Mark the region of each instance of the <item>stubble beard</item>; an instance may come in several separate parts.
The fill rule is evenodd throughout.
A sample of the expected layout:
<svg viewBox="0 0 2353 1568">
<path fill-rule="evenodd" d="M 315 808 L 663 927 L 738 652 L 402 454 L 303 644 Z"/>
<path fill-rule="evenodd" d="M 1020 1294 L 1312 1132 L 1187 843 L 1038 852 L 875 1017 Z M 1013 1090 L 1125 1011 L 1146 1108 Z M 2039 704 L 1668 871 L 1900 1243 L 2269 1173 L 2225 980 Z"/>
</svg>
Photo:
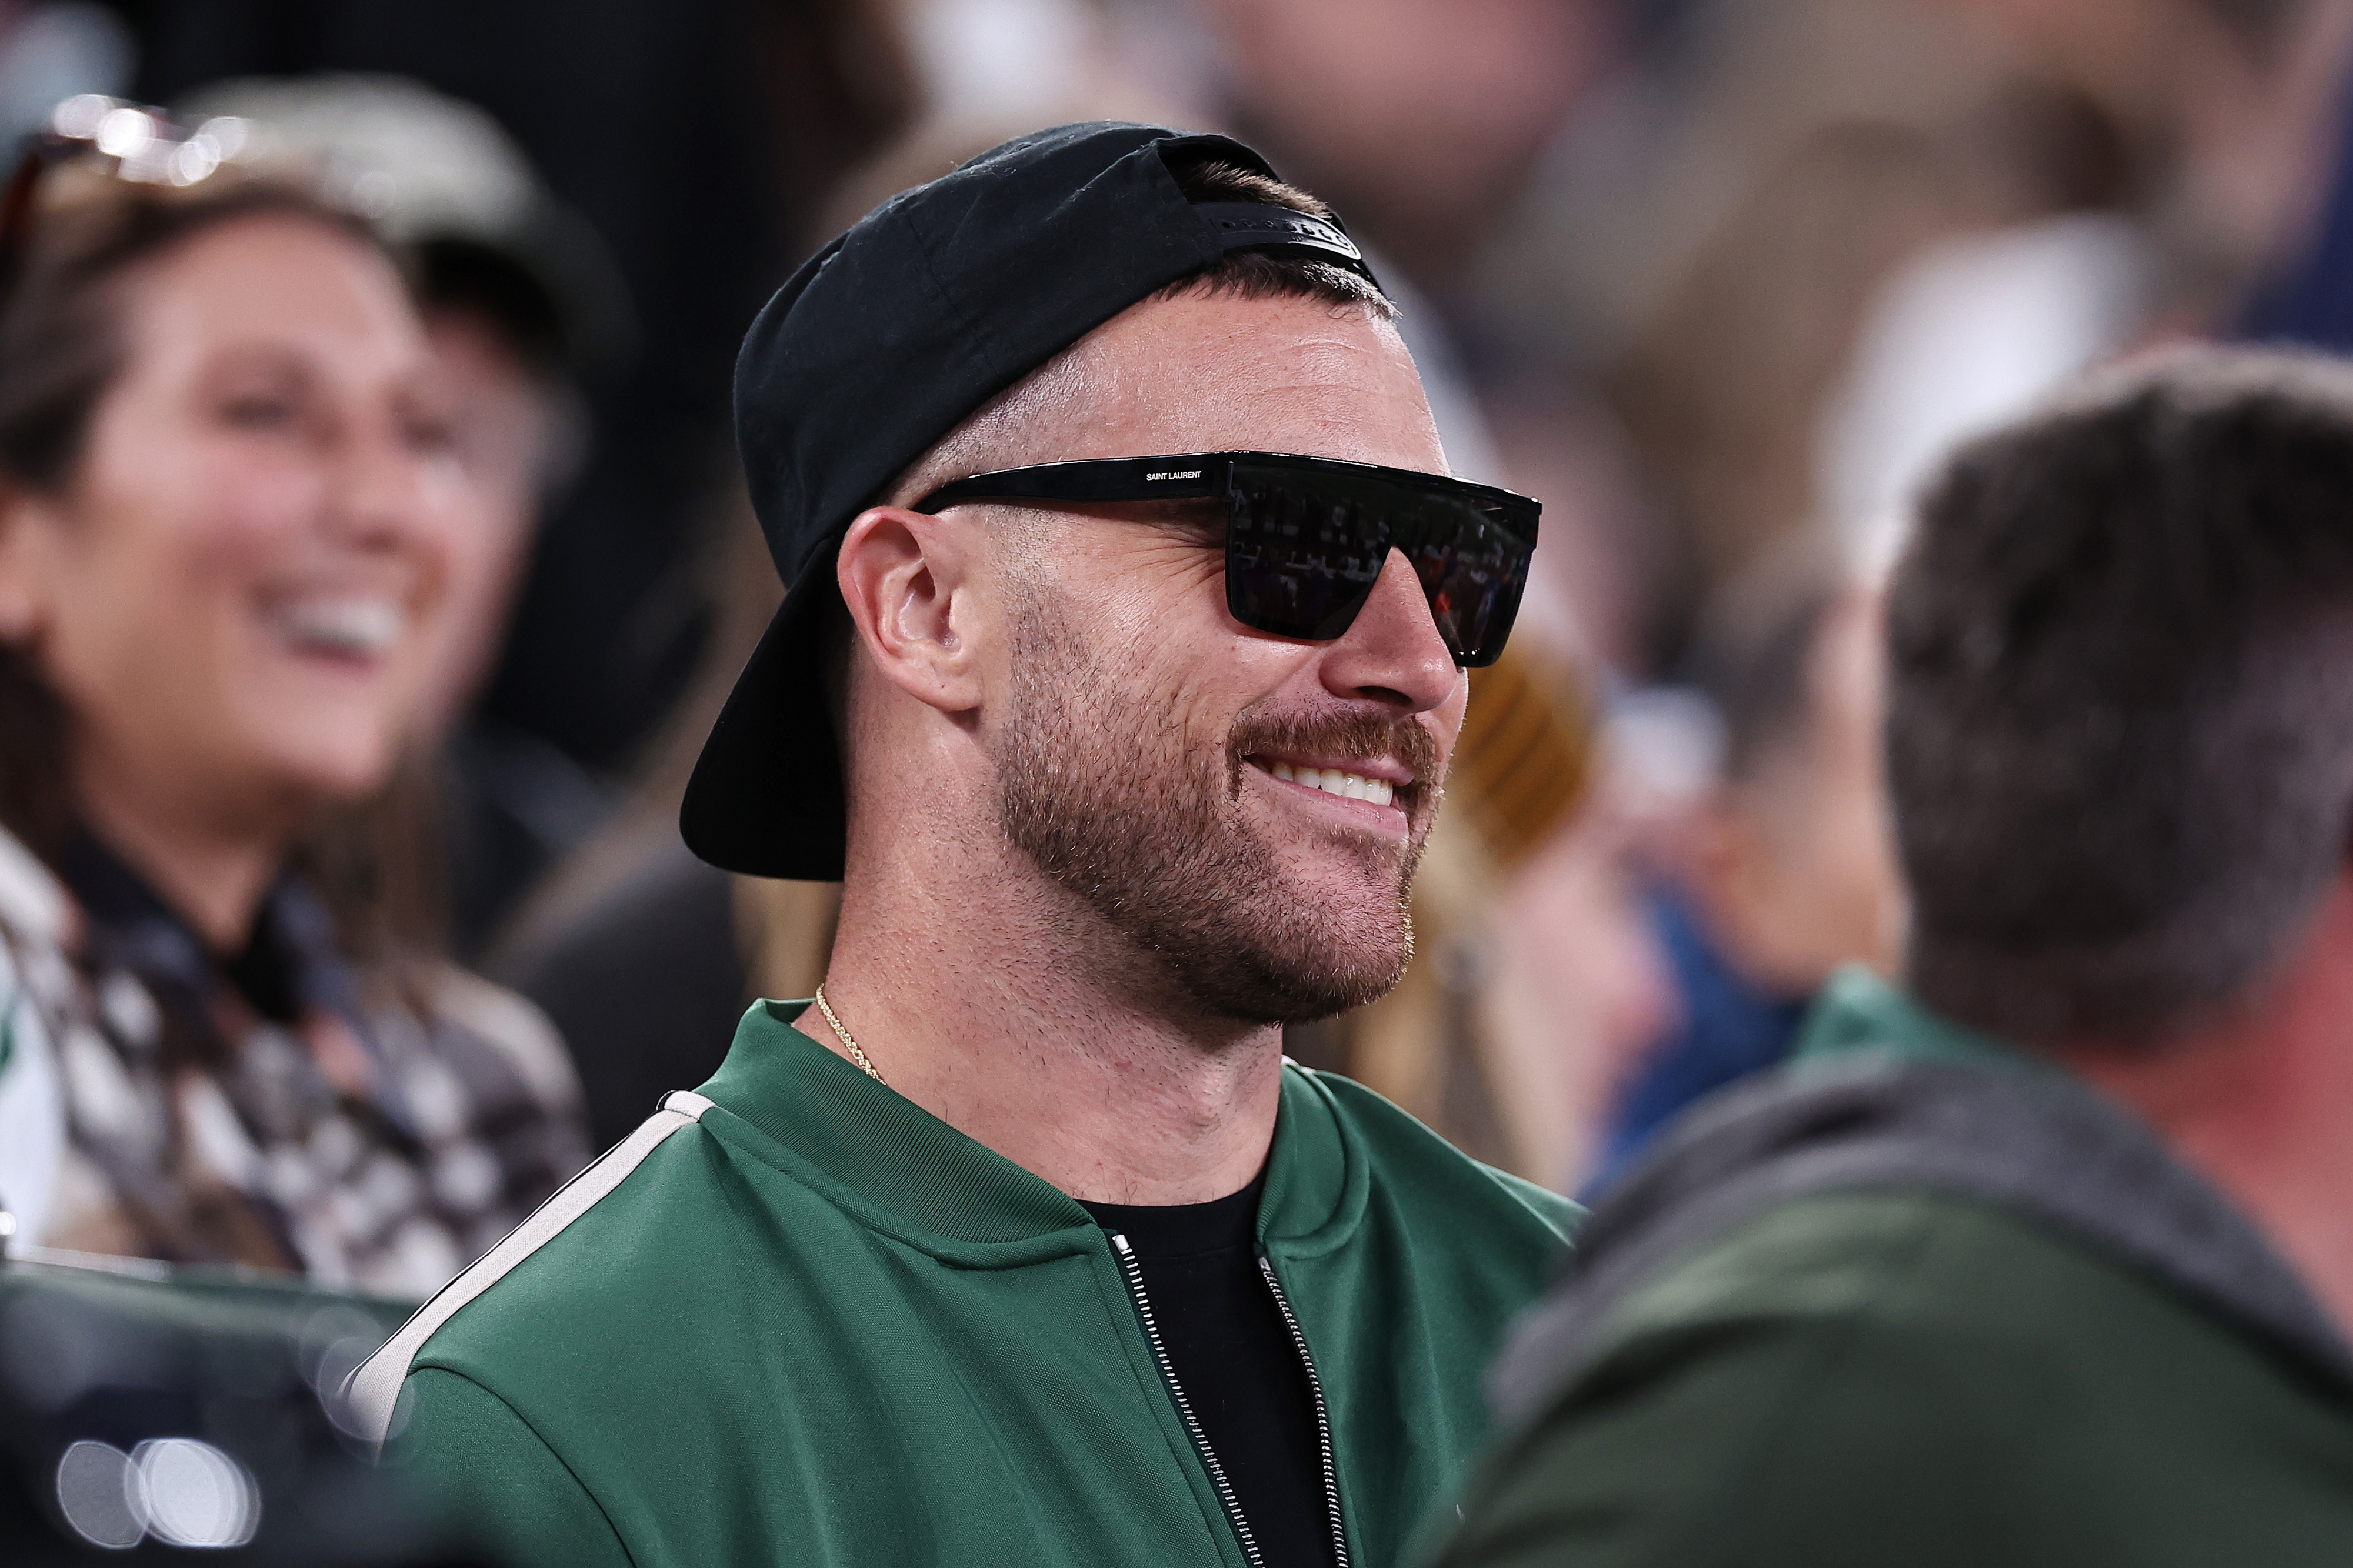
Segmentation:
<svg viewBox="0 0 2353 1568">
<path fill-rule="evenodd" d="M 1435 805 L 1434 745 L 1418 723 L 1349 717 L 1288 721 L 1241 716 L 1223 747 L 1190 745 L 1167 705 L 1032 605 L 1021 617 L 997 770 L 1000 827 L 1010 845 L 1163 973 L 1173 990 L 1211 1015 L 1250 1024 L 1303 1024 L 1377 1000 L 1397 984 L 1414 952 L 1409 894 L 1428 817 L 1406 843 L 1366 837 L 1354 852 L 1380 895 L 1367 900 L 1354 877 L 1343 895 L 1286 877 L 1275 848 L 1243 816 L 1243 755 L 1265 749 L 1359 755 L 1388 749 L 1411 763 Z"/>
</svg>

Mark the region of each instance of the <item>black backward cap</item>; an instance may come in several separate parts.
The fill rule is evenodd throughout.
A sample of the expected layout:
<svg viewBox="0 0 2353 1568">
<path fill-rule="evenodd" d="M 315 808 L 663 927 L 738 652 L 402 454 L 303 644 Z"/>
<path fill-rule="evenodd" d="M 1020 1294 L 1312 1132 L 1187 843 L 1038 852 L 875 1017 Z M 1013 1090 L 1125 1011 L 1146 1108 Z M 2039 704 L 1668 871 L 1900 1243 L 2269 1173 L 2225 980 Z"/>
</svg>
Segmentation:
<svg viewBox="0 0 2353 1568">
<path fill-rule="evenodd" d="M 832 881 L 843 874 L 846 826 L 839 752 L 826 708 L 818 637 L 836 593 L 832 558 L 849 525 L 900 473 L 987 400 L 1128 306 L 1216 262 L 1234 243 L 1180 192 L 1166 160 L 1220 162 L 1271 176 L 1263 158 L 1230 138 L 1101 121 L 1060 126 L 1008 142 L 942 178 L 889 199 L 800 268 L 755 318 L 737 361 L 734 399 L 737 437 L 752 501 L 787 593 L 707 740 L 683 798 L 681 831 L 695 854 L 726 869 L 765 877 Z"/>
</svg>

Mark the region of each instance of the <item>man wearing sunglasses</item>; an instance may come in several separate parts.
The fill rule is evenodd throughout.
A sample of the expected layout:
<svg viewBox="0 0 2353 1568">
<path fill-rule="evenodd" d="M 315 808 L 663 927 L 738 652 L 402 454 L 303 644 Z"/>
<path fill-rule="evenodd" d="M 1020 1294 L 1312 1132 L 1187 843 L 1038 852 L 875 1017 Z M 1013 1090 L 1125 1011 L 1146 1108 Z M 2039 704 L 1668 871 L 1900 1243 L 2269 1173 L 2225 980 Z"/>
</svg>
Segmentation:
<svg viewBox="0 0 2353 1568">
<path fill-rule="evenodd" d="M 845 884 L 831 966 L 812 1002 L 756 1004 L 719 1075 L 655 1116 L 425 1310 L 350 1383 L 351 1420 L 443 1490 L 511 1557 L 554 1563 L 1388 1564 L 1457 1485 L 1485 1426 L 1478 1377 L 1506 1321 L 1542 1289 L 1573 1212 L 1566 1202 L 1474 1163 L 1361 1088 L 1283 1063 L 1281 1030 L 1381 995 L 1411 955 L 1406 897 L 1465 705 L 1465 668 L 1494 658 L 1510 627 L 1536 532 L 1535 502 L 1451 479 L 1387 299 L 1338 222 L 1231 140 L 1096 123 L 1033 134 L 882 205 L 802 268 L 754 323 L 738 368 L 738 429 L 753 498 L 790 593 L 704 750 L 682 813 L 688 843 L 731 870 Z"/>
</svg>

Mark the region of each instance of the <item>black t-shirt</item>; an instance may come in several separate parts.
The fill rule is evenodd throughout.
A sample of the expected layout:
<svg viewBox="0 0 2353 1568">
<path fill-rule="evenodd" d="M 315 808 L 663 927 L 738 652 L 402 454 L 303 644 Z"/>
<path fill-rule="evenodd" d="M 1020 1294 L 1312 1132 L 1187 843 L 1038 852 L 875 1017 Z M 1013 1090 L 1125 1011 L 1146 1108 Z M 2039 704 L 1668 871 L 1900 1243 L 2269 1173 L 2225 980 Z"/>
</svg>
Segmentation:
<svg viewBox="0 0 2353 1568">
<path fill-rule="evenodd" d="M 1259 1266 L 1254 1230 L 1263 1176 L 1240 1192 L 1207 1204 L 1168 1206 L 1083 1205 L 1103 1228 L 1125 1236 L 1138 1260 L 1152 1313 L 1175 1374 L 1226 1477 L 1268 1568 L 1321 1568 L 1335 1562 L 1312 1397 L 1300 1355 Z"/>
</svg>

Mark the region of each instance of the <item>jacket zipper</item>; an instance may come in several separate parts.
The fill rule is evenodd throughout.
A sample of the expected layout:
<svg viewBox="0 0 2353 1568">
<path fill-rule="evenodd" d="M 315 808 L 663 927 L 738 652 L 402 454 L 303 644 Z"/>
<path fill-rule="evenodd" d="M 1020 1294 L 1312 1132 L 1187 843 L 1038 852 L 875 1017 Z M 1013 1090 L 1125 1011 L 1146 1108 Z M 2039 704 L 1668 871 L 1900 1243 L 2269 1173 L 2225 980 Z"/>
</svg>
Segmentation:
<svg viewBox="0 0 2353 1568">
<path fill-rule="evenodd" d="M 1124 1233 L 1110 1233 L 1125 1282 L 1159 1371 L 1188 1435 L 1202 1459 L 1250 1568 L 1264 1568 L 1264 1562 L 1222 1467 L 1210 1446 L 1176 1375 L 1146 1295 L 1139 1261 Z M 1324 1450 L 1327 1478 L 1332 1474 L 1328 1436 Z M 1344 1552 L 1340 1568 L 1346 1568 Z"/>
<path fill-rule="evenodd" d="M 1350 1559 L 1346 1542 L 1333 1439 L 1325 1397 L 1305 1337 L 1270 1258 L 1261 1254 L 1258 1263 L 1290 1333 L 1306 1375 L 1316 1418 L 1326 1509 L 1331 1529 L 1336 1568 L 1349 1568 Z"/>
</svg>

